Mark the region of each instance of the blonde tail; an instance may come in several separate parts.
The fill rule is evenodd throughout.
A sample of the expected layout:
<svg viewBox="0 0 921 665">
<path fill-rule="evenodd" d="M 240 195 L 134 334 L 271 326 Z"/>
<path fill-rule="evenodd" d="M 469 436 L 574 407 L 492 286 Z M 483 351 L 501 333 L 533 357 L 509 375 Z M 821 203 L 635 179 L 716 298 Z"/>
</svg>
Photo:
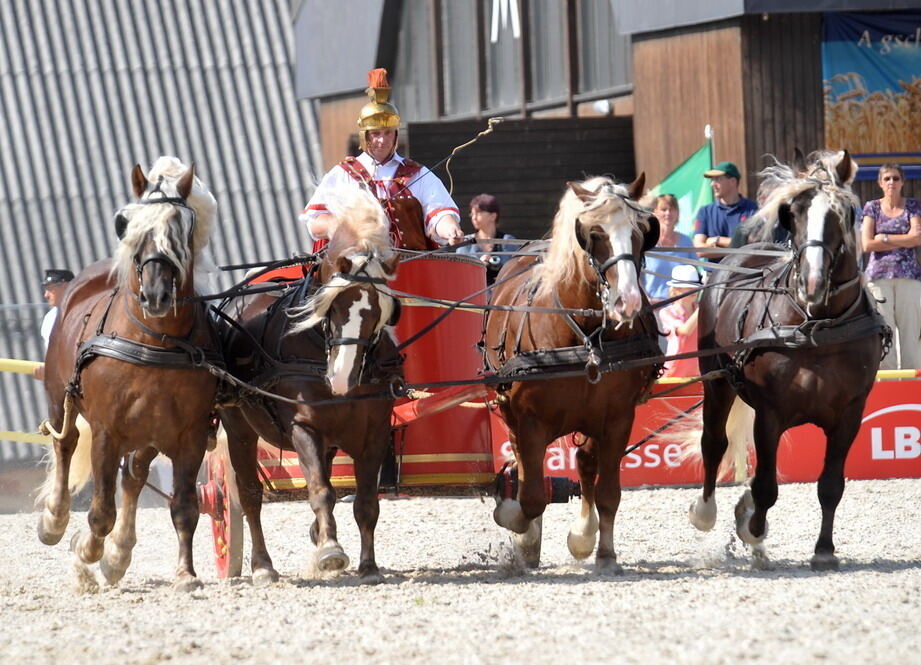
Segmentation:
<svg viewBox="0 0 921 665">
<path fill-rule="evenodd" d="M 726 432 L 729 444 L 721 466 L 721 476 L 727 475 L 732 469 L 735 482 L 743 482 L 749 478 L 749 453 L 754 447 L 753 431 L 755 415 L 755 411 L 740 398 L 736 396 L 726 424 Z"/>
<path fill-rule="evenodd" d="M 754 446 L 753 436 L 754 410 L 738 397 L 735 397 L 725 428 L 728 441 L 728 446 L 719 469 L 718 478 L 726 479 L 731 473 L 735 482 L 744 482 L 749 476 L 749 452 Z M 697 409 L 689 414 L 682 416 L 674 426 L 656 438 L 669 443 L 677 443 L 681 450 L 678 458 L 681 463 L 688 461 L 695 464 L 701 464 L 700 440 L 703 432 L 701 409 Z M 675 413 L 680 416 L 682 412 L 676 408 Z"/>
</svg>

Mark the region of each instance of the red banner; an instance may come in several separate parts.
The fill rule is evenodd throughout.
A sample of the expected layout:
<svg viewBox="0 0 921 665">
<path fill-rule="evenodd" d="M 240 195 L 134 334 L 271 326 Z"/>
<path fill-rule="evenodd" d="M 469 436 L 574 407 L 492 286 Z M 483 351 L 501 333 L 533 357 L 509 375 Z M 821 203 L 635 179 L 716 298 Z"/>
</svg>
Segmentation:
<svg viewBox="0 0 921 665">
<path fill-rule="evenodd" d="M 852 446 L 845 468 L 845 476 L 852 479 L 921 478 L 921 380 L 878 381 L 868 399 L 861 428 Z M 638 408 L 631 436 L 631 445 L 649 437 L 645 443 L 624 458 L 621 467 L 622 486 L 699 484 L 703 478 L 700 462 L 680 461 L 681 448 L 676 439 L 677 424 L 669 425 L 681 412 L 694 406 L 702 397 L 686 389 L 683 395 L 654 398 Z M 783 437 L 778 452 L 778 481 L 783 482 L 813 482 L 819 477 L 825 450 L 825 437 L 820 429 L 810 424 L 789 430 Z M 577 480 L 575 448 L 567 436 L 551 444 L 545 458 L 545 474 L 552 476 L 565 476 Z M 493 445 L 497 469 L 511 451 L 504 422 L 494 413 L 492 419 Z M 690 417 L 699 419 L 700 408 Z M 649 434 L 661 429 L 659 434 Z"/>
</svg>

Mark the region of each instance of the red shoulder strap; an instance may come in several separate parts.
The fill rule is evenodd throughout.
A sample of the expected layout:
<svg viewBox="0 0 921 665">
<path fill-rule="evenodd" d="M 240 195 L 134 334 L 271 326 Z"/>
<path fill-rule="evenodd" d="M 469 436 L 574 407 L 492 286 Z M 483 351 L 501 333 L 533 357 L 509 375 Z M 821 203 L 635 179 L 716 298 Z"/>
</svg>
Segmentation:
<svg viewBox="0 0 921 665">
<path fill-rule="evenodd" d="M 398 168 L 395 174 L 395 179 L 402 178 L 409 179 L 415 176 L 421 169 L 422 165 L 409 159 L 405 159 Z"/>
<path fill-rule="evenodd" d="M 350 176 L 357 181 L 370 186 L 371 180 L 370 175 L 361 163 L 354 157 L 347 157 L 338 165 Z"/>
</svg>

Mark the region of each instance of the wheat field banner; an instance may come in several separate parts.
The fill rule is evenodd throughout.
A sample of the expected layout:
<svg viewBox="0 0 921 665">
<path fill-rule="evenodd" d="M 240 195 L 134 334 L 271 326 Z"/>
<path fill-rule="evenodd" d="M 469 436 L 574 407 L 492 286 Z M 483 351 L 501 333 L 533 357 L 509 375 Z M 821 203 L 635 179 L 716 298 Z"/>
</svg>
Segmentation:
<svg viewBox="0 0 921 665">
<path fill-rule="evenodd" d="M 833 149 L 846 148 L 854 154 L 861 167 L 858 179 L 875 179 L 880 164 L 895 162 L 905 167 L 907 178 L 921 178 L 921 39 L 921 11 L 903 11 L 881 14 L 827 13 L 823 15 L 823 32 L 822 53 L 826 147 Z"/>
</svg>

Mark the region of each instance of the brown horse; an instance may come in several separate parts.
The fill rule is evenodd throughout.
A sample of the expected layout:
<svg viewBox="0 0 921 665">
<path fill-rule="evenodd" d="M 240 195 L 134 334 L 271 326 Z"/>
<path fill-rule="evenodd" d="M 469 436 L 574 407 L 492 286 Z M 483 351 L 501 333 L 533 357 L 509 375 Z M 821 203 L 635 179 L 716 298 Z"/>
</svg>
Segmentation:
<svg viewBox="0 0 921 665">
<path fill-rule="evenodd" d="M 706 383 L 701 448 L 705 473 L 702 496 L 691 506 L 690 519 L 699 530 L 711 529 L 716 519 L 715 485 L 721 460 L 729 447 L 745 446 L 742 437 L 727 437 L 727 422 L 737 396 L 752 407 L 757 466 L 750 490 L 746 490 L 736 508 L 737 535 L 753 547 L 753 566 L 768 565 L 763 541 L 767 532 L 767 512 L 777 500 L 776 460 L 779 439 L 786 429 L 809 422 L 823 429 L 827 439 L 824 466 L 817 484 L 823 519 L 811 564 L 815 570 L 838 569 L 832 535 L 835 512 L 844 490 L 844 462 L 859 428 L 867 397 L 873 385 L 887 330 L 861 283 L 854 229 L 854 208 L 859 201 L 849 188 L 857 167 L 846 151 L 836 153 L 818 153 L 792 167 L 777 165 L 764 170 L 769 197 L 751 224 L 768 243 L 775 219 L 792 234 L 793 253 L 783 258 L 735 255 L 724 258 L 723 264 L 761 269 L 760 277 L 728 285 L 729 276 L 718 272 L 701 299 L 699 318 L 699 345 L 702 350 L 743 346 L 751 348 L 700 358 L 701 372 L 724 370 L 726 377 Z M 773 245 L 752 246 L 776 249 Z"/>
<path fill-rule="evenodd" d="M 278 579 L 266 548 L 260 518 L 263 488 L 256 471 L 258 437 L 280 448 L 296 451 L 316 518 L 309 533 L 316 547 L 316 566 L 323 572 L 336 572 L 348 567 L 349 559 L 339 544 L 333 511 L 336 495 L 330 481 L 332 458 L 338 448 L 353 457 L 357 488 L 353 512 L 361 533 L 361 557 L 358 571 L 364 583 L 382 580 L 374 556 L 374 531 L 379 513 L 378 476 L 390 439 L 390 418 L 394 400 L 387 385 L 402 375 L 390 326 L 395 323 L 399 304 L 385 284 L 394 277 L 398 258 L 390 245 L 389 226 L 379 202 L 364 190 L 358 188 L 342 193 L 342 200 L 329 204 L 338 224 L 315 277 L 319 288 L 303 303 L 305 285 L 289 288 L 285 294 L 260 294 L 235 298 L 222 309 L 234 323 L 226 327 L 223 340 L 229 370 L 240 379 L 285 398 L 280 401 L 241 391 L 235 404 L 222 409 L 221 419 L 227 433 L 230 453 L 240 493 L 240 502 L 251 529 L 253 583 L 264 584 Z"/>
<path fill-rule="evenodd" d="M 643 175 L 627 187 L 602 176 L 569 185 L 555 217 L 549 247 L 542 264 L 530 256 L 511 259 L 499 274 L 490 304 L 592 310 L 583 314 L 534 313 L 496 310 L 487 312 L 485 339 L 487 365 L 501 375 L 517 361 L 547 357 L 548 352 L 576 347 L 581 368 L 588 354 L 587 375 L 524 381 L 511 381 L 499 390 L 499 405 L 510 431 L 510 438 L 518 467 L 519 486 L 517 499 L 499 500 L 494 516 L 497 523 L 519 535 L 516 540 L 528 565 L 538 566 L 540 553 L 540 519 L 547 502 L 543 481 L 543 461 L 547 446 L 558 437 L 577 431 L 587 436 L 577 455 L 582 492 L 581 516 L 573 526 L 567 542 L 572 555 L 583 560 L 593 552 L 599 527 L 601 535 L 596 560 L 600 566 L 617 566 L 613 540 L 613 526 L 621 495 L 619 470 L 634 418 L 635 406 L 658 373 L 652 362 L 601 373 L 618 361 L 659 355 L 656 323 L 638 281 L 642 253 L 658 241 L 658 222 L 634 202 L 645 184 Z"/>
<path fill-rule="evenodd" d="M 119 243 L 116 257 L 89 267 L 74 280 L 62 304 L 46 356 L 45 383 L 50 415 L 43 427 L 54 435 L 54 460 L 40 498 L 45 504 L 38 528 L 40 541 L 53 545 L 61 539 L 69 519 L 70 496 L 68 486 L 76 489 L 92 477 L 95 486 L 88 515 L 89 531 L 75 535 L 71 544 L 86 582 L 96 584 L 86 564 L 98 562 L 107 582 L 114 585 L 122 578 L 130 562 L 134 545 L 137 498 L 147 478 L 149 465 L 160 451 L 172 460 L 175 491 L 169 507 L 180 545 L 175 588 L 187 590 L 200 586 L 193 569 L 192 540 L 199 515 L 195 481 L 206 447 L 217 381 L 195 362 L 210 348 L 216 348 L 204 307 L 193 301 L 195 268 L 207 260 L 201 253 L 209 239 L 216 209 L 215 199 L 194 176 L 194 167 L 185 167 L 175 158 L 161 157 L 146 177 L 138 165 L 131 175 L 138 202 L 123 207 L 114 217 Z M 123 502 L 116 519 L 115 493 L 119 463 L 124 456 L 126 464 L 122 482 Z M 90 426 L 92 442 L 84 440 L 75 421 L 79 413 Z"/>
</svg>

